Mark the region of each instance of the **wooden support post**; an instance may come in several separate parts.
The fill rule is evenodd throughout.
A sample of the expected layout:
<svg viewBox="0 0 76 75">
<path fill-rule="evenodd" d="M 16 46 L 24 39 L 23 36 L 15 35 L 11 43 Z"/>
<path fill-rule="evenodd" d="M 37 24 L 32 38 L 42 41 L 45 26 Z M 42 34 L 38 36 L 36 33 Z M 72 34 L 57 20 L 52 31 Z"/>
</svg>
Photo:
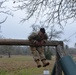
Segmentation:
<svg viewBox="0 0 76 75">
<path fill-rule="evenodd" d="M 57 50 L 58 48 L 56 46 L 56 74 L 54 75 L 62 75 L 62 70 L 60 65 L 58 61 L 59 61 L 60 57 Z"/>
</svg>

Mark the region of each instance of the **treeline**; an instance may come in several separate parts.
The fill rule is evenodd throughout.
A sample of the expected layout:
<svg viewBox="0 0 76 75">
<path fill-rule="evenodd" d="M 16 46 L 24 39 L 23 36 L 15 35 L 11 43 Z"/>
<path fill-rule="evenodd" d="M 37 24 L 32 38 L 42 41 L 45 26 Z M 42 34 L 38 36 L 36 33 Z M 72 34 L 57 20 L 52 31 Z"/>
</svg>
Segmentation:
<svg viewBox="0 0 76 75">
<path fill-rule="evenodd" d="M 11 57 L 11 55 L 31 55 L 31 51 L 29 46 L 11 46 L 5 45 L 1 45 L 0 48 L 0 55 L 8 55 L 6 56 Z M 47 46 L 43 48 L 45 49 L 44 50 L 46 57 L 51 57 L 51 55 L 55 55 L 56 53 L 56 48 L 55 47 Z M 65 46 L 64 48 L 67 53 L 71 54 L 76 55 L 76 48 L 70 48 Z"/>
<path fill-rule="evenodd" d="M 30 55 L 31 53 L 30 47 L 28 46 L 11 46 L 3 45 L 1 46 L 0 47 L 0 55 L 6 55 L 10 53 L 12 55 Z M 45 52 L 47 52 L 51 51 L 51 52 L 54 56 L 55 52 L 55 47 L 49 47 L 51 46 L 47 47 L 48 46 L 44 47 Z"/>
<path fill-rule="evenodd" d="M 30 55 L 31 54 L 30 50 L 28 46 L 10 46 L 2 45 L 4 46 L 0 46 L 0 55 L 8 55 L 10 57 L 12 55 Z"/>
<path fill-rule="evenodd" d="M 76 48 L 69 48 L 64 50 L 66 51 L 66 52 L 71 55 L 76 55 Z"/>
</svg>

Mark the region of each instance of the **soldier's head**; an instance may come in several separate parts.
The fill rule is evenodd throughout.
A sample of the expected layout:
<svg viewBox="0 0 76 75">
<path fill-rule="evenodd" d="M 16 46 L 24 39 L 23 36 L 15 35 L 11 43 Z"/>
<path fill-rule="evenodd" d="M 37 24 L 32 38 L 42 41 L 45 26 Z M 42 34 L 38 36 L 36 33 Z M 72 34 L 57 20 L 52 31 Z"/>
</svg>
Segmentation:
<svg viewBox="0 0 76 75">
<path fill-rule="evenodd" d="M 41 35 L 45 34 L 45 29 L 44 28 L 40 28 L 39 35 Z"/>
</svg>

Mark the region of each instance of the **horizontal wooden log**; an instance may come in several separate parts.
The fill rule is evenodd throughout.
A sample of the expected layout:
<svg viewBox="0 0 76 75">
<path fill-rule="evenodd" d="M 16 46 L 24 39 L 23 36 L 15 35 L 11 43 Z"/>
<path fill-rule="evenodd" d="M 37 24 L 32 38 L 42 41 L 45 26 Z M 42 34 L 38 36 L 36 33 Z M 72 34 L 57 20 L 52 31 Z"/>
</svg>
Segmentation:
<svg viewBox="0 0 76 75">
<path fill-rule="evenodd" d="M 26 45 L 27 46 L 32 45 L 28 40 L 18 39 L 0 39 L 0 45 Z M 55 46 L 59 45 L 63 46 L 63 42 L 61 41 L 48 41 L 42 46 Z"/>
</svg>

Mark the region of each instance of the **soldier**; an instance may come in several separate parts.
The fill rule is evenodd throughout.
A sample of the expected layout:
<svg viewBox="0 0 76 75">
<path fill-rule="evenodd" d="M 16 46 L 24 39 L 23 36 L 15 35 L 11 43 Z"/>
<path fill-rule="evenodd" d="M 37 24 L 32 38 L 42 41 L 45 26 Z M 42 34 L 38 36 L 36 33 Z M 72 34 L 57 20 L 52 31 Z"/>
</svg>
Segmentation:
<svg viewBox="0 0 76 75">
<path fill-rule="evenodd" d="M 40 68 L 41 66 L 40 60 L 41 62 L 42 60 L 43 66 L 44 67 L 45 67 L 49 65 L 49 62 L 47 62 L 45 57 L 44 52 L 42 45 L 45 43 L 46 43 L 46 42 L 48 38 L 47 34 L 45 33 L 45 29 L 44 28 L 40 28 L 39 32 L 38 33 L 34 32 L 28 37 L 29 40 L 32 44 L 32 46 L 30 46 L 31 51 L 33 55 L 34 60 L 37 64 L 37 67 Z"/>
</svg>

